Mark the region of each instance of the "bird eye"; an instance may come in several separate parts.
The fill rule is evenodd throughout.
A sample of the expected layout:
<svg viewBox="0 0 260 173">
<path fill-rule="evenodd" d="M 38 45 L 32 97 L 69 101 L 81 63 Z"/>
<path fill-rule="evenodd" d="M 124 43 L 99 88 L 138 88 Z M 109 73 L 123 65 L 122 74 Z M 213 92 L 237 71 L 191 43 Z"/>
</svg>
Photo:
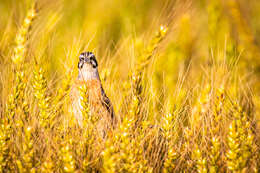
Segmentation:
<svg viewBox="0 0 260 173">
<path fill-rule="evenodd" d="M 84 60 L 84 54 L 82 54 L 84 53 L 80 54 L 79 59 L 80 61 Z"/>
</svg>

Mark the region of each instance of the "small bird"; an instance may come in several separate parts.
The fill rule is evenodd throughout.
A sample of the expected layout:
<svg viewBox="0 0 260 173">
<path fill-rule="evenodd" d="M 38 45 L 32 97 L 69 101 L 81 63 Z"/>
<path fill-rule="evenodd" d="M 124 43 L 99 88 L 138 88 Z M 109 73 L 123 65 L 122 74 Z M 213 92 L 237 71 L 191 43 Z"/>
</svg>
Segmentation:
<svg viewBox="0 0 260 173">
<path fill-rule="evenodd" d="M 84 52 L 79 55 L 78 69 L 79 71 L 78 76 L 75 82 L 72 86 L 70 95 L 72 104 L 72 110 L 77 121 L 80 127 L 84 126 L 83 125 L 83 117 L 81 109 L 82 109 L 81 102 L 81 97 L 79 89 L 80 86 L 86 85 L 87 89 L 88 100 L 90 108 L 90 116 L 94 115 L 98 117 L 97 124 L 97 129 L 101 134 L 103 138 L 106 134 L 106 131 L 112 128 L 115 124 L 115 117 L 113 107 L 111 102 L 105 93 L 100 80 L 98 69 L 98 64 L 94 54 L 91 52 Z"/>
</svg>

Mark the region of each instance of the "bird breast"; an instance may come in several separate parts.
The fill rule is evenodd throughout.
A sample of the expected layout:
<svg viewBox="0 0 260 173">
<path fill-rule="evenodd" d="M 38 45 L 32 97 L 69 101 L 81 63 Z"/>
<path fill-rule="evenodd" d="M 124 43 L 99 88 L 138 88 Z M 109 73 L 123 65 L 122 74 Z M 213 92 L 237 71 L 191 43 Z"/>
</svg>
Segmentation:
<svg viewBox="0 0 260 173">
<path fill-rule="evenodd" d="M 107 116 L 103 114 L 107 114 L 107 110 L 105 108 L 102 103 L 102 89 L 100 81 L 96 80 L 81 81 L 77 80 L 71 90 L 71 94 L 72 106 L 75 117 L 78 119 L 79 122 L 83 118 L 81 112 L 82 107 L 81 105 L 81 101 L 82 97 L 80 92 L 79 89 L 81 86 L 86 85 L 87 89 L 87 96 L 90 109 L 91 113 L 98 114 L 98 116 Z"/>
<path fill-rule="evenodd" d="M 102 91 L 100 81 L 96 80 L 90 80 L 86 81 L 77 81 L 75 82 L 75 86 L 73 86 L 72 92 L 75 93 L 76 98 L 74 99 L 78 100 L 82 97 L 80 92 L 79 89 L 81 86 L 86 85 L 87 89 L 87 93 L 88 101 L 91 106 L 95 107 L 95 104 L 98 104 L 100 101 L 100 105 L 101 103 Z"/>
</svg>

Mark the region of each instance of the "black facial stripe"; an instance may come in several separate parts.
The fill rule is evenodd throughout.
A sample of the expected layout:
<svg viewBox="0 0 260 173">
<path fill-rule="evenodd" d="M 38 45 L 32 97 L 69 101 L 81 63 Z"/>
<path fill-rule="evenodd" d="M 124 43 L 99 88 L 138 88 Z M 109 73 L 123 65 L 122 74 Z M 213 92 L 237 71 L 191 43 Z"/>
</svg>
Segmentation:
<svg viewBox="0 0 260 173">
<path fill-rule="evenodd" d="M 90 60 L 91 65 L 92 63 L 93 68 L 96 68 L 98 66 L 97 62 L 95 58 L 91 57 Z"/>
<path fill-rule="evenodd" d="M 79 70 L 80 69 L 83 67 L 84 63 L 84 61 L 79 61 L 78 66 Z"/>
</svg>

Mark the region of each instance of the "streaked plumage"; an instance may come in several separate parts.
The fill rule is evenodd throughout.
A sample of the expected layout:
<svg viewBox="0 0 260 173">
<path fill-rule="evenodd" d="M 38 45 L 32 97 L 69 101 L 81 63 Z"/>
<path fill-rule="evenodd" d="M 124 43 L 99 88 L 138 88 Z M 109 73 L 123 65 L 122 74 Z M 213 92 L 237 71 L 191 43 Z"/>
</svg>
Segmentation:
<svg viewBox="0 0 260 173">
<path fill-rule="evenodd" d="M 103 137 L 107 130 L 113 127 L 115 120 L 113 108 L 111 103 L 109 99 L 106 95 L 102 86 L 99 75 L 97 67 L 97 62 L 93 53 L 89 52 L 85 52 L 80 55 L 78 64 L 79 74 L 72 87 L 71 92 L 71 97 L 72 107 L 74 115 L 78 122 L 79 126 L 83 127 L 82 126 L 83 117 L 81 111 L 82 108 L 81 103 L 81 97 L 79 89 L 80 86 L 85 85 L 87 86 L 88 99 L 90 108 L 90 115 L 94 115 L 98 117 L 97 129 Z"/>
</svg>

